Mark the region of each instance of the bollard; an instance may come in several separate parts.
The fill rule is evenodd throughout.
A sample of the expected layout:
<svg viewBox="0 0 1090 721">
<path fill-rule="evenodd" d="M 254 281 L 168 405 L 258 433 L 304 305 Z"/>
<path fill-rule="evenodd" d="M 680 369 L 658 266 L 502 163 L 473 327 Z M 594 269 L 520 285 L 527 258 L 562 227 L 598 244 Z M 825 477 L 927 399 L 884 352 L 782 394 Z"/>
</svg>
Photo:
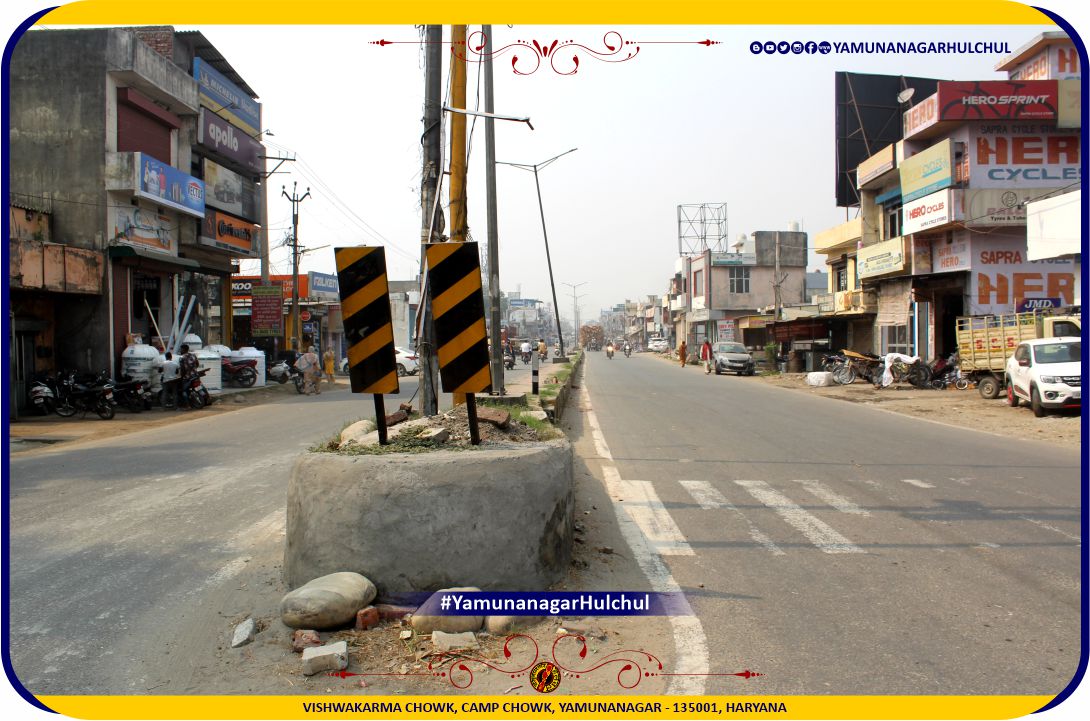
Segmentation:
<svg viewBox="0 0 1090 721">
<path fill-rule="evenodd" d="M 534 350 L 531 360 L 532 384 L 532 389 L 531 391 L 533 395 L 539 395 L 539 354 Z"/>
</svg>

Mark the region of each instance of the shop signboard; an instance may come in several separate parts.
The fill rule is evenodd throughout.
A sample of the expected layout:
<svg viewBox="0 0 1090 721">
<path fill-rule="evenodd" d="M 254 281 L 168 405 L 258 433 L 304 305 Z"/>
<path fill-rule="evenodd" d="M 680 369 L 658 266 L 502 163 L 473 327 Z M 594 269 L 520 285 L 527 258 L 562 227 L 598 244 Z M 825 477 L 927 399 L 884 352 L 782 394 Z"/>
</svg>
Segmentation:
<svg viewBox="0 0 1090 721">
<path fill-rule="evenodd" d="M 193 76 L 197 80 L 200 102 L 246 131 L 252 136 L 256 136 L 260 131 L 260 105 L 232 82 L 201 58 L 193 58 Z"/>
<path fill-rule="evenodd" d="M 736 340 L 735 323 L 733 319 L 717 320 L 717 337 L 719 341 L 724 341 L 731 342 Z"/>
<path fill-rule="evenodd" d="M 340 300 L 339 283 L 338 276 L 333 274 L 327 274 L 312 271 L 308 273 L 308 282 L 310 290 L 310 297 L 322 300 L 331 300 L 336 301 Z"/>
<path fill-rule="evenodd" d="M 114 216 L 113 238 L 121 242 L 151 248 L 172 255 L 177 255 L 178 239 L 177 218 L 138 206 L 117 206 L 111 210 Z"/>
<path fill-rule="evenodd" d="M 251 289 L 261 283 L 261 276 L 243 276 L 235 275 L 232 279 L 232 298 L 242 299 L 251 297 Z M 289 297 L 292 292 L 292 275 L 270 275 L 269 282 L 283 287 L 284 296 Z M 307 276 L 301 274 L 298 278 L 300 284 L 299 297 L 303 298 L 307 297 L 308 287 Z"/>
<path fill-rule="evenodd" d="M 949 233 L 945 238 L 933 241 L 931 245 L 932 265 L 932 273 L 969 271 L 971 262 L 968 233 L 964 232 Z"/>
<path fill-rule="evenodd" d="M 938 92 L 939 121 L 956 120 L 986 121 L 991 120 L 1055 120 L 1058 101 L 1056 80 L 1024 80 L 1020 81 L 1000 80 L 996 81 L 939 81 Z"/>
<path fill-rule="evenodd" d="M 205 185 L 202 181 L 144 153 L 136 152 L 134 156 L 134 164 L 137 175 L 134 194 L 138 197 L 145 198 L 158 204 L 192 216 L 203 218 L 205 213 Z"/>
<path fill-rule="evenodd" d="M 938 123 L 938 97 L 937 93 L 926 98 L 906 111 L 903 116 L 903 134 L 905 139 L 910 139 L 922 131 Z"/>
<path fill-rule="evenodd" d="M 1081 80 L 1077 78 L 1058 80 L 1059 104 L 1056 123 L 1058 128 L 1070 128 L 1077 129 L 1081 127 Z"/>
<path fill-rule="evenodd" d="M 968 226 L 1025 226 L 1027 220 L 1026 203 L 1054 193 L 1057 188 L 1023 188 L 1018 190 L 1006 189 L 968 189 L 956 192 L 955 205 L 956 219 Z"/>
<path fill-rule="evenodd" d="M 1073 43 L 1069 40 L 1063 43 L 1049 46 L 1011 71 L 1008 78 L 1012 81 L 1039 80 L 1061 80 L 1081 77 L 1079 55 Z"/>
<path fill-rule="evenodd" d="M 953 144 L 949 138 L 902 161 L 899 168 L 902 197 L 903 202 L 908 202 L 932 193 L 952 184 Z"/>
<path fill-rule="evenodd" d="M 248 257 L 257 257 L 256 247 L 258 230 L 256 225 L 217 211 L 209 209 L 205 217 L 201 233 L 197 240 L 199 244 L 224 250 Z"/>
<path fill-rule="evenodd" d="M 926 275 L 932 273 L 932 240 L 927 237 L 921 237 L 913 236 L 911 241 L 912 245 L 912 267 L 911 271 L 912 275 Z"/>
<path fill-rule="evenodd" d="M 902 232 L 906 234 L 918 233 L 933 228 L 947 224 L 953 220 L 952 207 L 953 209 L 952 197 L 954 192 L 949 189 L 945 189 L 905 204 L 902 208 Z"/>
<path fill-rule="evenodd" d="M 208 159 L 204 159 L 203 163 L 207 205 L 220 209 L 237 216 L 252 221 L 257 219 L 254 200 L 255 190 L 253 182 Z"/>
<path fill-rule="evenodd" d="M 1061 305 L 1073 305 L 1081 298 L 1080 275 L 1080 264 L 1069 258 L 1029 261 L 1026 256 L 1026 240 L 1024 236 L 1012 235 L 1001 236 L 994 233 L 986 235 L 974 235 L 972 239 L 972 267 L 970 292 L 971 314 L 994 314 L 1014 312 L 1026 299 L 1045 298 L 1059 298 Z"/>
<path fill-rule="evenodd" d="M 253 282 L 248 290 L 251 297 L 251 335 L 255 337 L 274 337 L 283 334 L 283 306 L 284 292 L 282 286 L 274 283 L 264 284 Z"/>
<path fill-rule="evenodd" d="M 198 144 L 219 154 L 256 174 L 260 174 L 264 171 L 262 158 L 263 146 L 247 133 L 206 108 L 202 107 L 199 114 L 198 137 Z"/>
<path fill-rule="evenodd" d="M 861 163 L 856 169 L 857 181 L 857 187 L 861 188 L 868 182 L 889 171 L 895 166 L 894 145 L 890 144 Z"/>
<path fill-rule="evenodd" d="M 898 237 L 859 249 L 857 253 L 857 273 L 860 278 L 866 278 L 904 271 L 905 266 L 904 237 Z"/>
<path fill-rule="evenodd" d="M 1027 312 L 1037 310 L 1044 310 L 1057 308 L 1062 306 L 1062 300 L 1058 297 L 1053 298 L 1034 298 L 1023 300 L 1017 307 L 1017 312 Z"/>
<path fill-rule="evenodd" d="M 970 161 L 969 186 L 975 188 L 1000 188 L 1059 187 L 1081 182 L 1080 139 L 1078 131 L 1061 129 L 1051 123 L 999 123 L 974 124 L 971 129 L 969 157 Z"/>
</svg>

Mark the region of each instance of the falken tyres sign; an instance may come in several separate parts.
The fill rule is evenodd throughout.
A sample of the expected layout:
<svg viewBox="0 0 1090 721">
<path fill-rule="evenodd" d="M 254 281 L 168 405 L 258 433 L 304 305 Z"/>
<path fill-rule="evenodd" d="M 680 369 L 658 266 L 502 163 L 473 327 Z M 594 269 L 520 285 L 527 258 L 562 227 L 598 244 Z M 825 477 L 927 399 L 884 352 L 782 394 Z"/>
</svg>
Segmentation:
<svg viewBox="0 0 1090 721">
<path fill-rule="evenodd" d="M 339 280 L 337 275 L 328 274 L 312 271 L 308 273 L 308 280 L 311 296 L 318 299 L 339 301 L 340 297 Z"/>
</svg>

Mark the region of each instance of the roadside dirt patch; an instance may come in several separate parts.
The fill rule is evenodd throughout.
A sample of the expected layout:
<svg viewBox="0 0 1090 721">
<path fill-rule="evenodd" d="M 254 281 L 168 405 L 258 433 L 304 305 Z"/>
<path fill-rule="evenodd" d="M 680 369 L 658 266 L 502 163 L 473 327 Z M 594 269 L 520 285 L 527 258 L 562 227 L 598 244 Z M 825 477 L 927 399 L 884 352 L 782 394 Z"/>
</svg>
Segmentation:
<svg viewBox="0 0 1090 721">
<path fill-rule="evenodd" d="M 1081 417 L 1079 411 L 1059 411 L 1038 420 L 1026 406 L 1015 409 L 1008 407 L 1003 397 L 987 401 L 974 389 L 963 391 L 953 390 L 921 390 L 906 384 L 898 384 L 877 390 L 871 384 L 861 381 L 849 385 L 825 387 L 813 387 L 806 385 L 806 374 L 759 375 L 761 382 L 833 399 L 875 406 L 907 415 L 924 418 L 954 426 L 980 430 L 1016 438 L 1042 441 L 1068 447 L 1079 447 L 1081 443 Z"/>
</svg>

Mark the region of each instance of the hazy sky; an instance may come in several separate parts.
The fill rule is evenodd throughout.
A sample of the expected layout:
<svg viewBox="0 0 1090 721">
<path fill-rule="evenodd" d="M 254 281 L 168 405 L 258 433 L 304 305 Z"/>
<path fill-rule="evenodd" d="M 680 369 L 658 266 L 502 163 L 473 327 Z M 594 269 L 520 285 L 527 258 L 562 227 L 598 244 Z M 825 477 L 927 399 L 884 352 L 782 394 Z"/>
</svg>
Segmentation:
<svg viewBox="0 0 1090 721">
<path fill-rule="evenodd" d="M 678 204 L 727 203 L 728 239 L 757 230 L 786 230 L 793 220 L 811 235 L 845 220 L 845 210 L 835 206 L 834 72 L 839 70 L 956 79 L 1001 78 L 993 69 L 1002 55 L 752 54 L 752 41 L 1007 41 L 1012 51 L 1049 26 L 926 27 L 572 26 L 537 27 L 494 25 L 494 49 L 519 41 L 572 42 L 605 53 L 605 34 L 611 30 L 640 51 L 630 61 L 605 63 L 580 47 L 578 73 L 565 77 L 545 62 L 533 73 L 537 54 L 524 46 L 498 55 L 494 65 L 496 113 L 532 118 L 533 131 L 522 123 L 496 122 L 497 160 L 535 164 L 572 148 L 579 148 L 539 173 L 561 313 L 570 316 L 572 301 L 567 283 L 580 284 L 582 318 L 627 298 L 663 293 L 678 254 Z M 411 26 L 203 26 L 198 26 L 261 98 L 270 152 L 297 156 L 270 180 L 270 238 L 275 247 L 290 229 L 290 204 L 279 194 L 282 184 L 312 191 L 300 211 L 300 242 L 317 250 L 303 256 L 302 269 L 333 272 L 332 245 L 385 244 L 391 278 L 409 278 L 417 273 L 420 216 L 418 196 L 421 159 L 423 60 L 419 30 Z M 500 165 L 498 183 L 501 286 L 540 299 L 550 298 L 545 253 L 532 173 Z M 487 241 L 483 120 L 477 120 L 471 142 L 468 208 L 471 233 L 482 245 Z M 467 105 L 483 110 L 483 87 L 475 62 L 468 73 Z M 273 248 L 273 273 L 290 273 L 288 248 Z M 571 69 L 570 51 L 555 58 L 561 72 Z M 511 61 L 516 53 L 523 73 L 513 73 Z M 450 48 L 444 47 L 444 89 Z M 256 272 L 257 262 L 244 262 L 244 271 Z M 821 258 L 812 254 L 810 268 L 820 267 Z M 709 46 L 694 43 L 705 38 L 721 43 Z M 398 42 L 391 45 L 370 44 L 381 39 Z"/>
</svg>

